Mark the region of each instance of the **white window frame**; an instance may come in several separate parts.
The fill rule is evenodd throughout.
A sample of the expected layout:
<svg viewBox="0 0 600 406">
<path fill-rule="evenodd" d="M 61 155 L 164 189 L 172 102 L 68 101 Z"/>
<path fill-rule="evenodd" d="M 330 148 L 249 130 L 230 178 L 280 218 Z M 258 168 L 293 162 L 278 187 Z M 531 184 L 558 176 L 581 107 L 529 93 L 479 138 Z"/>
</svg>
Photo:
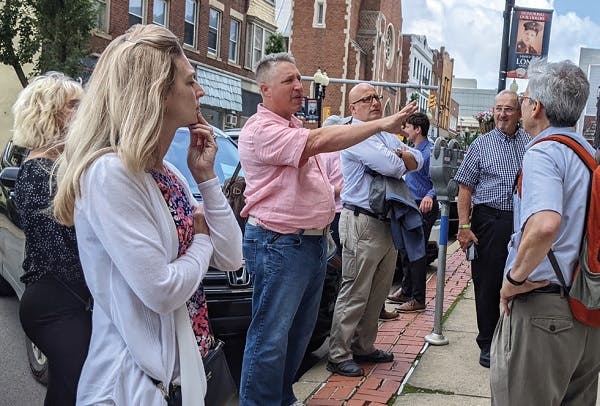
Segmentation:
<svg viewBox="0 0 600 406">
<path fill-rule="evenodd" d="M 390 69 L 392 67 L 394 60 L 395 54 L 395 50 L 396 38 L 393 25 L 392 24 L 388 24 L 385 34 L 384 52 L 386 69 Z M 391 38 L 389 37 L 391 33 Z"/>
<path fill-rule="evenodd" d="M 247 24 L 246 49 L 246 57 L 244 63 L 244 67 L 253 70 L 260 60 L 265 54 L 268 38 L 274 33 L 263 26 L 253 23 Z M 262 36 L 257 42 L 257 27 L 262 31 Z"/>
<path fill-rule="evenodd" d="M 223 13 L 219 10 L 210 6 L 209 13 L 209 25 L 208 23 L 209 35 L 208 42 L 210 42 L 210 32 L 214 32 L 216 39 L 215 49 L 210 48 L 210 43 L 207 44 L 208 50 L 208 54 L 215 56 L 218 56 L 219 54 L 221 39 L 221 25 Z M 216 27 L 211 26 L 211 22 L 212 18 L 211 17 L 213 12 L 217 15 L 218 19 Z"/>
<path fill-rule="evenodd" d="M 167 28 L 169 27 L 169 1 L 167 0 L 153 0 L 153 13 L 152 15 L 153 23 Z M 164 4 L 164 22 L 162 23 L 156 21 L 155 19 L 155 15 L 154 11 L 156 10 L 156 6 L 159 2 L 160 3 Z"/>
<path fill-rule="evenodd" d="M 184 45 L 194 48 L 196 47 L 197 35 L 197 31 L 196 26 L 198 11 L 198 1 L 194 0 L 185 0 L 184 7 Z M 187 23 L 193 27 L 193 34 L 192 43 L 185 42 L 185 29 Z M 193 13 L 193 21 L 187 20 L 187 5 L 192 3 L 194 8 Z"/>
<path fill-rule="evenodd" d="M 326 12 L 327 4 L 326 0 L 315 0 L 314 3 L 313 24 L 313 28 L 326 28 L 325 20 L 326 22 Z"/>
<path fill-rule="evenodd" d="M 96 30 L 103 33 L 108 33 L 109 29 L 109 8 L 110 4 L 108 0 L 96 0 L 98 13 L 95 26 Z M 103 24 L 99 23 L 103 20 Z"/>
<path fill-rule="evenodd" d="M 230 24 L 229 35 L 229 40 L 228 61 L 239 65 L 240 42 L 241 30 L 242 23 L 239 19 L 231 18 Z M 232 27 L 234 23 L 237 24 L 236 35 L 235 41 L 233 41 L 231 36 L 232 34 Z M 232 52 L 231 52 L 233 46 L 234 47 L 233 58 L 232 60 L 231 56 Z"/>
<path fill-rule="evenodd" d="M 131 19 L 131 16 L 133 16 L 141 19 L 141 23 L 140 21 L 139 24 L 145 24 L 146 22 L 145 14 L 146 6 L 146 0 L 139 0 L 141 4 L 141 11 L 142 15 L 141 16 L 136 14 L 132 12 L 131 5 L 131 0 L 129 0 L 128 3 L 128 22 L 129 26 L 135 25 L 133 24 L 129 24 L 129 20 Z"/>
</svg>

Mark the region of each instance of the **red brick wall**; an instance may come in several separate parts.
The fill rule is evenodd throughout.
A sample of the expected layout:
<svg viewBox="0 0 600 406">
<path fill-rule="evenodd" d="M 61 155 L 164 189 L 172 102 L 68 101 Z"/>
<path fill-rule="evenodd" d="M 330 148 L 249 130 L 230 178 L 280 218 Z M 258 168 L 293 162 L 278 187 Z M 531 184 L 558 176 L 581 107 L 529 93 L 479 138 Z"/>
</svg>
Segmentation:
<svg viewBox="0 0 600 406">
<path fill-rule="evenodd" d="M 225 7 L 222 13 L 221 24 L 221 40 L 218 58 L 207 56 L 209 8 L 209 0 L 200 0 L 198 4 L 198 17 L 196 25 L 197 32 L 196 49 L 185 48 L 185 54 L 190 60 L 198 62 L 242 76 L 253 79 L 253 72 L 243 67 L 245 54 L 244 50 L 246 27 L 247 22 L 243 21 L 240 31 L 240 51 L 239 66 L 228 63 L 230 15 L 231 8 L 245 15 L 246 0 L 223 0 Z M 129 28 L 128 17 L 128 0 L 112 0 L 110 4 L 109 35 L 94 36 L 91 41 L 92 52 L 100 53 L 110 43 L 110 38 L 114 38 L 122 34 Z M 169 5 L 169 29 L 183 42 L 185 2 L 181 0 L 170 0 Z M 152 19 L 152 12 L 153 0 L 146 0 L 146 22 L 150 23 Z"/>
</svg>

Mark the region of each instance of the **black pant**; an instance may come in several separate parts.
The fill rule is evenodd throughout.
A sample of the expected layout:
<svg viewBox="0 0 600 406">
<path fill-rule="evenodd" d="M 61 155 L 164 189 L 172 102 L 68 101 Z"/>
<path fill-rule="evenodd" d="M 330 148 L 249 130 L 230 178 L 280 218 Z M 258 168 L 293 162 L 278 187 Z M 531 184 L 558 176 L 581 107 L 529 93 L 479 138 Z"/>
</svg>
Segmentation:
<svg viewBox="0 0 600 406">
<path fill-rule="evenodd" d="M 406 254 L 402 253 L 399 257 L 399 262 L 408 264 L 406 265 L 407 271 L 403 274 L 401 286 L 403 294 L 413 298 L 421 303 L 425 303 L 426 275 L 428 264 L 427 255 L 413 262 L 408 262 Z M 432 208 L 428 213 L 422 213 L 424 237 L 425 252 L 431 231 L 439 215 L 439 206 L 436 198 L 434 198 Z M 418 207 L 422 200 L 417 200 L 416 203 Z M 403 264 L 397 264 L 400 266 L 404 269 Z"/>
<path fill-rule="evenodd" d="M 44 405 L 48 406 L 57 405 L 75 405 L 77 386 L 83 364 L 88 352 L 91 333 L 91 312 L 85 309 L 85 305 L 53 277 L 47 276 L 27 286 L 20 302 L 20 318 L 23 329 L 31 341 L 44 353 L 48 360 L 48 385 Z M 83 298 L 88 298 L 90 294 L 84 283 L 73 284 L 69 285 Z"/>
<path fill-rule="evenodd" d="M 479 257 L 471 262 L 472 275 L 475 291 L 477 321 L 479 333 L 476 340 L 480 348 L 484 350 L 489 350 L 495 328 L 500 315 L 499 308 L 500 291 L 503 278 L 503 272 L 508 253 L 507 245 L 511 236 L 513 225 L 513 214 L 509 211 L 501 211 L 482 205 L 476 205 L 473 210 L 471 221 L 471 228 L 478 240 L 476 248 Z"/>
</svg>

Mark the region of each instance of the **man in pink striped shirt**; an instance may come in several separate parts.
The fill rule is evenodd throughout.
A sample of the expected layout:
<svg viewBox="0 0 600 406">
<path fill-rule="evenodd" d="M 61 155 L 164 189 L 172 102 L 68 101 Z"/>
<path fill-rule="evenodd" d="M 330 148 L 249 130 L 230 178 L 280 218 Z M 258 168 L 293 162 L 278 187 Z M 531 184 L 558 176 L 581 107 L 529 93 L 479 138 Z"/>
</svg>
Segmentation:
<svg viewBox="0 0 600 406">
<path fill-rule="evenodd" d="M 246 185 L 245 194 L 246 204 L 241 214 L 248 217 L 243 246 L 247 269 L 252 277 L 254 286 L 252 320 L 248 331 L 243 363 L 240 396 L 240 405 L 292 405 L 298 402 L 291 388 L 315 324 L 326 268 L 326 234 L 335 212 L 334 198 L 323 163 L 318 154 L 344 149 L 357 143 L 380 131 L 399 132 L 406 118 L 416 110 L 416 104 L 412 103 L 394 115 L 354 126 L 332 126 L 310 130 L 302 127 L 302 122 L 293 115 L 301 108 L 303 91 L 300 74 L 291 55 L 286 53 L 265 55 L 256 68 L 256 81 L 260 86 L 263 102 L 241 131 L 239 139 L 240 160 L 245 173 Z"/>
</svg>

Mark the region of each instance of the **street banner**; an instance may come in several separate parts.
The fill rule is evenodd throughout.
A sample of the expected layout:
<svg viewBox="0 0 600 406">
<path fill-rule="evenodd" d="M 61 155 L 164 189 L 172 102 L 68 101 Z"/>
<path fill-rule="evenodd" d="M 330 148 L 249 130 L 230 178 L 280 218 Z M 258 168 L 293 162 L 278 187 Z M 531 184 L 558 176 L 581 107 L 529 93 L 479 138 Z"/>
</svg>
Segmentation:
<svg viewBox="0 0 600 406">
<path fill-rule="evenodd" d="M 510 35 L 507 77 L 525 79 L 527 78 L 527 69 L 532 58 L 537 57 L 544 58 L 548 55 L 552 16 L 553 10 L 530 9 L 514 7 Z"/>
</svg>

